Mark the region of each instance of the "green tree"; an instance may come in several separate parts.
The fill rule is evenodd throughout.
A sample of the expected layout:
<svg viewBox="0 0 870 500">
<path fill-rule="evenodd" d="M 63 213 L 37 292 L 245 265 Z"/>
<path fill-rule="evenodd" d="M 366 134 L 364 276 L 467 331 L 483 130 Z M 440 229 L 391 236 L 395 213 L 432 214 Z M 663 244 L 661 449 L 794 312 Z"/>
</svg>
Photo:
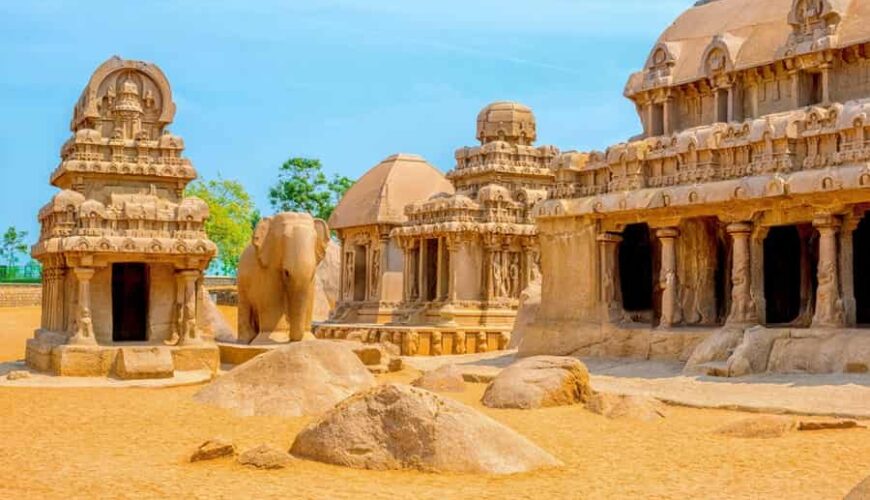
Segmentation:
<svg viewBox="0 0 870 500">
<path fill-rule="evenodd" d="M 241 254 L 250 241 L 253 230 L 251 223 L 258 215 L 250 196 L 239 182 L 225 179 L 204 181 L 196 181 L 190 184 L 186 190 L 186 195 L 199 197 L 209 205 L 210 215 L 206 225 L 206 231 L 210 239 L 217 245 L 219 252 L 217 259 L 218 268 L 224 273 L 233 275 L 236 271 Z"/>
<path fill-rule="evenodd" d="M 25 231 L 19 231 L 14 226 L 10 226 L 3 235 L 2 245 L 0 245 L 0 258 L 5 264 L 6 268 L 3 274 L 4 278 L 15 278 L 14 266 L 17 264 L 19 255 L 26 254 L 29 246 L 25 243 L 25 239 L 28 233 Z"/>
<path fill-rule="evenodd" d="M 336 174 L 330 180 L 325 174 L 320 160 L 295 157 L 288 160 L 279 168 L 278 182 L 269 189 L 269 199 L 273 208 L 278 211 L 308 212 L 315 217 L 327 220 L 344 194 L 354 184 L 351 179 Z"/>
</svg>

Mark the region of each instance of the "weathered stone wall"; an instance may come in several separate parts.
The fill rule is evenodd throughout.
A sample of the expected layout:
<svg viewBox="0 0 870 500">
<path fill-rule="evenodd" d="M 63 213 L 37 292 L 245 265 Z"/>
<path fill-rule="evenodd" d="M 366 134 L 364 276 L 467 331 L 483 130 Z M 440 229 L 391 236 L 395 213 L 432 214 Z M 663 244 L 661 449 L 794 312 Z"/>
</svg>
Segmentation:
<svg viewBox="0 0 870 500">
<path fill-rule="evenodd" d="M 37 306 L 41 305 L 42 295 L 42 285 L 38 284 L 0 284 L 0 307 L 16 307 Z"/>
</svg>

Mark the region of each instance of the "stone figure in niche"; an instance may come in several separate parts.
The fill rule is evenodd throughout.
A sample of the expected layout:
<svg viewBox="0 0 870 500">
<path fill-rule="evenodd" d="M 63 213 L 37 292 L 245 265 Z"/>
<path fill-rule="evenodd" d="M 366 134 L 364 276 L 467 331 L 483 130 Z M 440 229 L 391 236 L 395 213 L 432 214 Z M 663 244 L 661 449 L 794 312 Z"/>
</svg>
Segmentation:
<svg viewBox="0 0 870 500">
<path fill-rule="evenodd" d="M 151 89 L 147 89 L 145 93 L 144 98 L 144 104 L 146 109 L 150 109 L 154 107 L 155 105 L 155 99 L 153 93 Z"/>
<path fill-rule="evenodd" d="M 501 252 L 494 252 L 492 258 L 491 267 L 492 271 L 493 291 L 495 297 L 504 297 L 504 276 L 501 256 Z"/>
<path fill-rule="evenodd" d="M 512 253 L 509 271 L 510 285 L 510 296 L 515 298 L 520 296 L 520 284 L 519 253 Z"/>
<path fill-rule="evenodd" d="M 352 300 L 354 285 L 353 281 L 354 275 L 353 271 L 354 269 L 354 253 L 346 253 L 345 256 L 344 279 L 344 295 L 348 300 Z"/>
<path fill-rule="evenodd" d="M 238 321 L 238 337 L 240 342 L 262 344 L 301 341 L 306 334 L 310 334 L 315 292 L 315 271 L 324 258 L 331 235 L 326 222 L 306 214 L 285 212 L 261 220 L 255 229 L 252 241 L 240 258 L 238 269 L 239 304 Z"/>
<path fill-rule="evenodd" d="M 379 249 L 375 248 L 372 252 L 372 261 L 370 278 L 371 288 L 371 295 L 376 298 L 378 291 L 379 287 L 380 269 L 380 260 L 381 258 Z"/>
</svg>

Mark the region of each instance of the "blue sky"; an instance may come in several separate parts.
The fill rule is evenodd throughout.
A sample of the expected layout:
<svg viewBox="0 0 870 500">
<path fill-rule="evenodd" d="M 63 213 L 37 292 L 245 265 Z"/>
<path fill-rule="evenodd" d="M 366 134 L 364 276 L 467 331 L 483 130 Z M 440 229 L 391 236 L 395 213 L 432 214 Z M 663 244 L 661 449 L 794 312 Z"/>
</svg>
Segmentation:
<svg viewBox="0 0 870 500">
<path fill-rule="evenodd" d="M 632 104 L 621 96 L 628 75 L 641 67 L 657 36 L 692 0 L 436 0 L 224 0 L 194 1 L 0 0 L 0 230 L 12 224 L 30 231 L 31 241 L 39 234 L 36 213 L 55 191 L 47 177 L 57 164 L 60 147 L 69 135 L 68 124 L 74 104 L 93 70 L 112 54 L 155 62 L 165 71 L 173 88 L 178 113 L 171 129 L 185 138 L 187 154 L 203 178 L 221 177 L 242 180 L 264 213 L 270 212 L 266 195 L 281 163 L 290 156 L 320 157 L 327 170 L 356 178 L 383 158 L 396 152 L 419 153 L 443 171 L 453 168 L 453 150 L 474 143 L 475 115 L 492 100 L 517 100 L 532 107 L 538 119 L 539 144 L 554 144 L 563 149 L 600 149 L 640 131 Z"/>
</svg>

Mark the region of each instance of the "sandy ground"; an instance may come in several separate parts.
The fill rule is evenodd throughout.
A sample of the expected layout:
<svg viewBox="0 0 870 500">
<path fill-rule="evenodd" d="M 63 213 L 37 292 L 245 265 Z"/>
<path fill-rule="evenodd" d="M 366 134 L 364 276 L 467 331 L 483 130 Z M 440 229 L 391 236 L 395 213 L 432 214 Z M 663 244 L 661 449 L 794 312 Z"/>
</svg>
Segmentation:
<svg viewBox="0 0 870 500">
<path fill-rule="evenodd" d="M 229 460 L 190 464 L 184 459 L 202 441 L 221 434 L 243 449 L 266 442 L 287 448 L 308 418 L 235 417 L 227 412 L 199 405 L 190 400 L 197 387 L 162 389 L 68 389 L 0 388 L 0 498 L 144 498 L 163 497 L 186 498 L 545 498 L 840 498 L 870 473 L 870 429 L 792 433 L 777 439 L 747 440 L 716 435 L 712 430 L 747 415 L 738 412 L 671 407 L 665 420 L 655 423 L 608 420 L 577 407 L 529 411 L 487 410 L 478 403 L 485 385 L 471 383 L 466 393 L 451 396 L 482 411 L 522 433 L 566 463 L 563 468 L 504 477 L 361 471 L 302 461 L 282 471 L 249 470 Z M 22 357 L 23 343 L 39 320 L 39 308 L 0 311 L 0 362 Z M 410 381 L 416 373 L 409 369 L 381 380 Z"/>
</svg>

